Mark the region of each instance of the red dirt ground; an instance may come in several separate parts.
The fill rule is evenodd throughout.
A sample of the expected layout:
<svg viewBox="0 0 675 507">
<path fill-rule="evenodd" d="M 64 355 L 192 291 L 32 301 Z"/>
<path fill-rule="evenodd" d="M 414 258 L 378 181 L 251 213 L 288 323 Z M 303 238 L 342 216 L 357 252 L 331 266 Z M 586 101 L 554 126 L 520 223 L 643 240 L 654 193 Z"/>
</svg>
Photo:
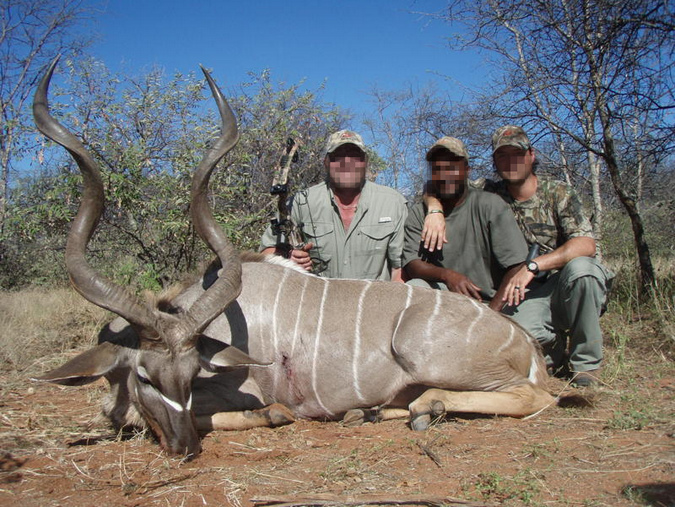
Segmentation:
<svg viewBox="0 0 675 507">
<path fill-rule="evenodd" d="M 0 505 L 41 506 L 75 506 L 218 505 L 245 506 L 265 504 L 304 505 L 457 505 L 533 505 L 590 506 L 675 505 L 675 456 L 673 416 L 675 381 L 671 364 L 655 354 L 632 358 L 629 378 L 613 378 L 606 368 L 603 377 L 605 385 L 585 393 L 594 397 L 595 405 L 587 408 L 552 408 L 529 420 L 484 417 L 450 419 L 423 433 L 412 432 L 402 420 L 350 428 L 334 422 L 301 421 L 283 428 L 211 433 L 204 438 L 202 455 L 190 463 L 166 457 L 150 437 L 139 435 L 124 439 L 111 434 L 106 422 L 97 417 L 99 401 L 106 387 L 104 380 L 79 389 L 35 384 L 15 375 L 0 375 Z M 556 393 L 566 388 L 563 381 L 551 379 L 551 389 Z"/>
</svg>

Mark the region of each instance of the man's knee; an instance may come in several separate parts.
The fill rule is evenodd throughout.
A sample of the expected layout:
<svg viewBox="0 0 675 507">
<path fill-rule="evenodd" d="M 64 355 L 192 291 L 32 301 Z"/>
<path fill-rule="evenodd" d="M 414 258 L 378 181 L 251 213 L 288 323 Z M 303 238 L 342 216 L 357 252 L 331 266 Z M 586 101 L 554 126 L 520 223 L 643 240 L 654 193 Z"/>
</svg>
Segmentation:
<svg viewBox="0 0 675 507">
<path fill-rule="evenodd" d="M 598 300 L 604 300 L 610 289 L 612 277 L 611 273 L 599 263 L 596 259 L 588 257 L 577 257 L 566 264 L 566 265 L 561 271 L 558 283 L 558 288 L 568 295 L 581 292 L 586 293 L 591 292 Z"/>
<path fill-rule="evenodd" d="M 608 276 L 607 270 L 601 265 L 599 261 L 594 258 L 582 256 L 573 259 L 564 266 L 561 271 L 559 283 L 565 284 L 574 283 L 577 279 L 585 277 L 591 277 L 604 287 Z"/>
<path fill-rule="evenodd" d="M 588 312 L 593 307 L 593 312 L 599 316 L 603 314 L 607 303 L 612 277 L 611 273 L 596 260 L 588 257 L 578 257 L 569 262 L 560 273 L 560 278 L 552 299 L 553 320 L 556 327 L 569 328 L 578 318 L 579 312 L 585 313 L 587 318 L 591 318 Z"/>
</svg>

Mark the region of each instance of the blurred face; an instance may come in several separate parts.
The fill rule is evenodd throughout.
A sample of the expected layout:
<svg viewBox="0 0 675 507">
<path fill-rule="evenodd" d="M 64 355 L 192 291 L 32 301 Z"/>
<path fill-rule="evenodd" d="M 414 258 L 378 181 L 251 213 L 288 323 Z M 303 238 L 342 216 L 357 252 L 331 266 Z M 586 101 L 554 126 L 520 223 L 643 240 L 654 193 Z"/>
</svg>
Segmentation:
<svg viewBox="0 0 675 507">
<path fill-rule="evenodd" d="M 439 198 L 444 199 L 455 199 L 461 196 L 464 192 L 467 185 L 469 169 L 467 160 L 454 154 L 447 150 L 438 150 L 432 157 L 430 162 L 432 182 L 435 190 Z"/>
<path fill-rule="evenodd" d="M 510 183 L 516 183 L 525 181 L 532 173 L 532 168 L 535 158 L 533 149 L 524 150 L 513 146 L 503 146 L 496 151 L 493 156 L 493 160 L 497 171 L 501 178 Z"/>
<path fill-rule="evenodd" d="M 343 189 L 347 190 L 360 189 L 365 181 L 365 174 L 367 162 L 365 153 L 358 147 L 352 144 L 344 144 L 331 153 L 327 155 L 325 162 L 327 167 L 330 181 L 332 185 L 335 189 Z"/>
</svg>

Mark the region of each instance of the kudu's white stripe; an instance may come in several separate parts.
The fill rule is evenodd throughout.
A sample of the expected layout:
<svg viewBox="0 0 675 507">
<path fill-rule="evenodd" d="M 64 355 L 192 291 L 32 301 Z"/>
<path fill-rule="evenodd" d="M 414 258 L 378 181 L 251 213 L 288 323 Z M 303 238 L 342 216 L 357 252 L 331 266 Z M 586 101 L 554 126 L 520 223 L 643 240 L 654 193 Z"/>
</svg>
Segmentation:
<svg viewBox="0 0 675 507">
<path fill-rule="evenodd" d="M 251 322 L 251 326 L 257 326 L 257 333 L 262 337 L 266 337 L 257 341 L 260 347 L 260 357 L 267 357 L 266 352 L 266 346 L 269 340 L 266 339 L 268 331 L 269 321 L 266 305 L 267 284 L 263 284 L 263 288 L 260 292 L 259 298 L 254 307 L 257 313 L 257 318 L 254 314 L 250 322 Z"/>
<path fill-rule="evenodd" d="M 515 333 L 513 324 L 509 326 L 510 331 L 508 339 L 506 340 L 502 346 L 498 349 L 496 354 L 498 355 L 500 354 L 512 344 L 514 337 Z"/>
<path fill-rule="evenodd" d="M 160 392 L 158 391 L 159 394 L 161 398 L 165 403 L 176 411 L 179 412 L 183 412 L 184 408 L 178 403 L 170 399 Z"/>
<path fill-rule="evenodd" d="M 413 287 L 409 285 L 406 285 L 407 291 L 407 296 L 404 309 L 400 312 L 397 321 L 394 331 L 392 336 L 396 336 L 396 333 L 400 325 L 402 319 L 406 310 L 409 308 L 412 298 Z"/>
<path fill-rule="evenodd" d="M 538 383 L 537 382 L 538 372 L 537 358 L 535 353 L 533 353 L 532 356 L 530 370 L 528 378 L 528 380 L 534 384 Z"/>
<path fill-rule="evenodd" d="M 282 292 L 286 286 L 286 280 L 291 270 L 284 268 L 282 278 L 278 286 L 272 311 L 272 342 L 273 346 L 272 357 L 272 361 L 276 362 L 282 360 L 279 356 L 279 348 L 278 337 L 279 333 L 277 317 L 278 310 L 282 296 Z M 273 368 L 273 386 L 280 386 L 279 379 L 280 368 Z"/>
<path fill-rule="evenodd" d="M 273 352 L 273 356 L 276 360 L 278 349 L 278 332 L 277 313 L 280 302 L 282 297 L 282 293 L 286 285 L 286 280 L 288 276 L 291 271 L 286 269 L 283 272 L 282 278 L 278 286 L 277 291 L 274 302 L 272 313 L 272 339 L 274 348 Z"/>
<path fill-rule="evenodd" d="M 291 358 L 294 352 L 298 336 L 298 332 L 301 319 L 302 310 L 304 306 L 304 299 L 307 286 L 311 277 L 308 276 L 303 279 L 303 284 L 301 293 L 299 303 L 297 307 L 296 318 L 290 352 Z"/>
<path fill-rule="evenodd" d="M 396 355 L 400 355 L 396 347 L 396 338 L 398 329 L 404 316 L 405 312 L 409 307 L 412 301 L 412 297 L 413 287 L 409 285 L 406 285 L 407 291 L 407 296 L 406 300 L 405 307 L 399 314 L 397 322 L 392 335 L 392 339 L 391 344 L 392 350 Z"/>
<path fill-rule="evenodd" d="M 467 330 L 466 337 L 468 343 L 472 342 L 472 334 L 474 326 L 481 320 L 485 309 L 482 304 L 476 301 L 472 298 L 469 298 L 469 300 L 478 310 L 478 315 L 474 319 Z"/>
<path fill-rule="evenodd" d="M 174 410 L 178 412 L 188 411 L 191 410 L 192 402 L 192 395 L 191 393 L 185 408 L 177 402 L 172 400 L 166 396 L 153 386 L 151 389 L 156 393 L 157 393 L 164 403 Z M 137 399 L 139 399 L 138 385 L 135 385 L 134 389 Z"/>
<path fill-rule="evenodd" d="M 363 310 L 365 296 L 372 283 L 368 281 L 366 281 L 360 295 L 357 307 L 357 312 L 355 325 L 354 346 L 352 361 L 352 365 L 354 389 L 359 401 L 366 402 L 360 390 L 359 371 L 359 367 L 361 360 L 361 330 Z"/>
<path fill-rule="evenodd" d="M 319 362 L 319 351 L 321 339 L 321 332 L 323 323 L 324 313 L 329 284 L 328 280 L 322 279 L 324 285 L 322 294 L 316 331 L 314 354 L 312 364 L 312 377 L 311 381 L 312 389 L 314 393 L 316 401 L 329 416 L 335 415 L 322 402 L 318 392 L 317 381 L 317 366 Z"/>
<path fill-rule="evenodd" d="M 435 334 L 441 330 L 434 330 L 434 324 L 437 316 L 438 316 L 441 304 L 441 290 L 434 290 L 435 296 L 435 302 L 433 310 L 431 315 L 427 322 L 424 338 L 425 342 L 428 342 L 432 340 Z"/>
<path fill-rule="evenodd" d="M 409 285 L 406 285 L 407 289 L 407 294 L 405 306 L 405 309 L 409 308 L 410 305 L 412 300 L 413 291 L 413 287 Z"/>
</svg>

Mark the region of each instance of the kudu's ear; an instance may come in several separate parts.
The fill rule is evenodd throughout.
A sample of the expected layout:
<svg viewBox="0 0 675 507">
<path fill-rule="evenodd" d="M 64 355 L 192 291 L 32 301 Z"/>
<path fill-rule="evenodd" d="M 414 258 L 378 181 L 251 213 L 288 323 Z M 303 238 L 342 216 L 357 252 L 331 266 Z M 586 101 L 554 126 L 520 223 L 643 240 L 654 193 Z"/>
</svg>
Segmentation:
<svg viewBox="0 0 675 507">
<path fill-rule="evenodd" d="M 253 359 L 242 351 L 235 347 L 207 337 L 202 335 L 197 342 L 197 348 L 202 366 L 208 370 L 214 370 L 220 368 L 236 367 L 255 366 L 268 366 L 272 363 L 262 363 Z"/>
<path fill-rule="evenodd" d="M 46 381 L 71 386 L 76 386 L 88 384 L 96 380 L 118 366 L 120 354 L 120 347 L 111 343 L 102 343 L 96 347 L 85 352 L 77 356 L 63 365 L 49 372 L 42 376 L 30 379 L 37 381 Z"/>
</svg>

